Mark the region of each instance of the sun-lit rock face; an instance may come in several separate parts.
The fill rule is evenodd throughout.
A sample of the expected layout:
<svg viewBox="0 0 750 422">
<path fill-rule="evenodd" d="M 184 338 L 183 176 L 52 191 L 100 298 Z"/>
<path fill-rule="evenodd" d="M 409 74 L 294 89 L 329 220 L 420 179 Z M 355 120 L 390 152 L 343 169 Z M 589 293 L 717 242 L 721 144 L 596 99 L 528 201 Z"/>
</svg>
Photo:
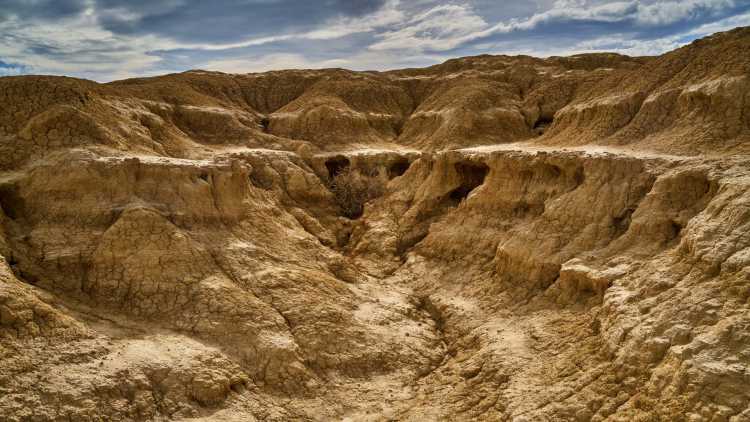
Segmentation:
<svg viewBox="0 0 750 422">
<path fill-rule="evenodd" d="M 750 30 L 743 28 L 707 38 L 657 58 L 636 58 L 607 54 L 547 58 L 484 56 L 456 59 L 429 68 L 382 72 L 301 70 L 239 75 L 200 71 L 102 84 L 58 77 L 0 77 L 0 406 L 1 420 L 459 420 L 568 421 L 692 420 L 739 421 L 750 420 L 750 138 Z"/>
</svg>

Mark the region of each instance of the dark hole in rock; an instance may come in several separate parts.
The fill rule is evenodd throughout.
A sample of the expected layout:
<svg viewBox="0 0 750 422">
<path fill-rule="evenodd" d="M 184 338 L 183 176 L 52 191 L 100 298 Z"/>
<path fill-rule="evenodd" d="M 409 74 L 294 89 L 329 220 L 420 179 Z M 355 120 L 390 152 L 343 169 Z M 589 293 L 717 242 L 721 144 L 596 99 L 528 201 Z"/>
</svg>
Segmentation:
<svg viewBox="0 0 750 422">
<path fill-rule="evenodd" d="M 456 205 L 466 198 L 471 191 L 471 189 L 467 189 L 464 185 L 459 187 L 450 192 L 449 197 L 452 203 Z"/>
<path fill-rule="evenodd" d="M 268 132 L 270 124 L 270 119 L 267 117 L 263 117 L 260 121 L 260 125 L 261 125 L 263 132 Z"/>
<path fill-rule="evenodd" d="M 683 228 L 682 224 L 679 223 L 673 220 L 669 222 L 668 233 L 669 240 L 675 239 L 676 238 L 680 235 Z"/>
<path fill-rule="evenodd" d="M 29 273 L 22 270 L 20 263 L 15 255 L 11 254 L 8 258 L 7 262 L 16 277 L 20 280 L 28 284 L 35 285 L 38 283 L 38 278 L 32 274 Z"/>
<path fill-rule="evenodd" d="M 616 238 L 624 234 L 628 229 L 630 225 L 632 215 L 635 210 L 631 208 L 627 208 L 621 212 L 616 216 L 612 219 L 612 223 L 614 230 L 614 237 Z"/>
<path fill-rule="evenodd" d="M 38 278 L 35 276 L 21 270 L 17 270 L 17 277 L 28 284 L 35 285 L 38 283 Z"/>
<path fill-rule="evenodd" d="M 549 116 L 540 116 L 534 124 L 533 129 L 534 133 L 538 136 L 542 135 L 553 123 L 553 118 Z"/>
<path fill-rule="evenodd" d="M 396 161 L 390 165 L 388 171 L 390 179 L 403 175 L 410 167 L 410 163 L 407 159 L 403 158 Z"/>
<path fill-rule="evenodd" d="M 345 157 L 338 156 L 329 159 L 324 163 L 328 171 L 329 178 L 332 179 L 344 170 L 350 166 L 350 161 Z"/>
<path fill-rule="evenodd" d="M 22 207 L 22 201 L 15 189 L 11 186 L 0 186 L 0 206 L 7 217 L 13 220 L 17 219 L 21 213 Z"/>
<path fill-rule="evenodd" d="M 464 199 L 477 187 L 483 184 L 486 176 L 489 171 L 489 167 L 483 163 L 463 162 L 455 163 L 455 168 L 461 180 L 461 185 L 449 193 L 449 198 L 452 204 L 457 205 Z"/>
<path fill-rule="evenodd" d="M 120 206 L 118 207 L 114 207 L 109 211 L 109 215 L 107 216 L 103 216 L 103 221 L 106 221 L 106 224 L 108 227 L 115 223 L 120 217 L 125 210 L 127 208 L 124 206 Z"/>
<path fill-rule="evenodd" d="M 209 177 L 207 173 L 201 173 L 199 176 L 200 179 L 204 181 L 208 182 Z"/>
</svg>

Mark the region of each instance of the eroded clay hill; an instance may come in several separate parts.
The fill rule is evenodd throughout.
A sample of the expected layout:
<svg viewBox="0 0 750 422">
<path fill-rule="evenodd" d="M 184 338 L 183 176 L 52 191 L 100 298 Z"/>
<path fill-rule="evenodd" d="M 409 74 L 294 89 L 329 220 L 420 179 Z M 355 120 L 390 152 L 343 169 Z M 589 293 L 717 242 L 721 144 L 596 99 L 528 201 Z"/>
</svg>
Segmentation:
<svg viewBox="0 0 750 422">
<path fill-rule="evenodd" d="M 434 67 L 377 73 L 336 70 L 285 71 L 237 75 L 201 71 L 103 84 L 62 77 L 0 77 L 0 419 L 9 421 L 278 420 L 748 421 L 750 413 L 750 29 L 742 28 L 700 40 L 660 57 L 636 58 L 605 54 L 547 58 L 484 56 L 456 59 Z"/>
</svg>

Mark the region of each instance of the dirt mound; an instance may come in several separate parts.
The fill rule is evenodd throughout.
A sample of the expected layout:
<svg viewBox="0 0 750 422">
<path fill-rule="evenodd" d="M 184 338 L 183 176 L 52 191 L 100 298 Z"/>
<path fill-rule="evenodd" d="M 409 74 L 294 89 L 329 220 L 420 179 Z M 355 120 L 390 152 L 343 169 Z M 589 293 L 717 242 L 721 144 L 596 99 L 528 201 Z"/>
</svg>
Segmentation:
<svg viewBox="0 0 750 422">
<path fill-rule="evenodd" d="M 701 40 L 659 57 L 633 58 L 609 53 L 547 58 L 484 56 L 455 59 L 429 68 L 357 73 L 340 69 L 282 71 L 240 75 L 198 71 L 102 84 L 63 77 L 0 77 L 0 261 L 0 419 L 5 420 L 464 420 L 709 420 L 739 422 L 750 419 L 750 154 L 750 54 L 750 29 L 742 28 Z"/>
</svg>

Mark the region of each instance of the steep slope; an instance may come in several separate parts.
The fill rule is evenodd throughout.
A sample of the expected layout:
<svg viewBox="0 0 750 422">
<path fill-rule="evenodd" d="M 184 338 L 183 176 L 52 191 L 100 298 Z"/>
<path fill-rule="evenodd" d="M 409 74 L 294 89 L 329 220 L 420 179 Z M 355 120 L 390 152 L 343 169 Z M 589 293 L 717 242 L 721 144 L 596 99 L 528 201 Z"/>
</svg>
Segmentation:
<svg viewBox="0 0 750 422">
<path fill-rule="evenodd" d="M 626 144 L 665 152 L 690 154 L 745 151 L 748 138 L 748 102 L 750 63 L 744 52 L 750 48 L 750 28 L 741 28 L 700 40 L 650 61 L 637 71 L 605 79 L 561 109 L 545 143 L 559 145 L 570 145 L 573 137 L 578 140 L 573 143 Z"/>
<path fill-rule="evenodd" d="M 592 420 L 708 420 L 737 422 L 750 419 L 750 213 L 750 162 L 747 152 L 750 130 L 750 28 L 738 28 L 652 59 L 600 54 L 548 58 L 485 56 L 456 59 L 429 68 L 357 73 L 339 69 L 282 71 L 241 75 L 200 71 L 100 84 L 68 77 L 0 77 L 0 205 L 0 419 L 5 420 Z"/>
</svg>

